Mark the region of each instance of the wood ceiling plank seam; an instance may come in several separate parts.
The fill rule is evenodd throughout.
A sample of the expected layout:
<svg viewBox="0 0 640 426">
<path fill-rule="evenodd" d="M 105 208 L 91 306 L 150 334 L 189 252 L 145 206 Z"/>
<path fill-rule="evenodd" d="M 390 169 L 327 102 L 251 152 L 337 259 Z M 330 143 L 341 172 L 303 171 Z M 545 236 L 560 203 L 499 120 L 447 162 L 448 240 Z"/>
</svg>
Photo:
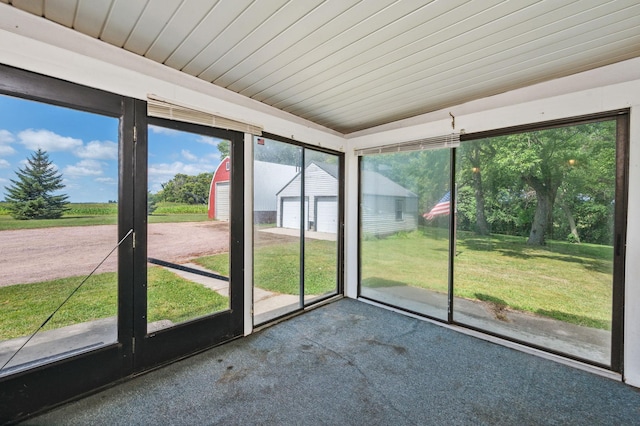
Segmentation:
<svg viewBox="0 0 640 426">
<path fill-rule="evenodd" d="M 340 35 L 344 40 L 337 40 L 338 37 L 334 37 L 329 41 L 324 43 L 316 48 L 312 52 L 299 58 L 296 62 L 304 62 L 301 64 L 289 64 L 293 71 L 288 71 L 288 74 L 276 77 L 278 81 L 269 87 L 268 91 L 272 92 L 280 90 L 281 86 L 289 86 L 292 78 L 299 80 L 301 76 L 303 81 L 307 80 L 315 75 L 310 73 L 309 69 L 326 58 L 366 37 L 370 34 L 385 26 L 408 13 L 429 5 L 416 6 L 413 2 L 406 2 L 398 1 L 358 22 Z M 264 95 L 262 91 L 251 97 L 260 101 L 265 101 L 263 100 L 271 94 Z M 395 5 L 399 5 L 400 9 L 390 9 Z"/>
<path fill-rule="evenodd" d="M 223 31 L 228 27 L 229 23 L 215 27 L 215 22 L 220 7 L 238 7 L 236 15 L 229 11 L 220 11 L 219 16 L 225 16 L 227 12 L 229 16 L 236 18 L 238 14 L 250 6 L 251 1 L 225 3 L 221 0 L 212 6 L 208 11 L 195 25 L 191 25 L 191 30 L 182 39 L 163 63 L 176 69 L 181 70 L 211 43 Z M 213 26 L 215 32 L 210 31 Z"/>
<path fill-rule="evenodd" d="M 156 37 L 149 46 L 144 55 L 148 58 L 160 63 L 165 64 L 167 60 L 194 30 L 198 24 L 208 17 L 215 5 L 204 5 L 204 3 L 194 3 L 187 0 L 182 0 L 174 13 L 168 18 L 166 23 Z M 206 7 L 201 14 L 195 13 L 196 16 L 201 16 L 198 22 L 186 21 L 185 16 L 191 17 L 191 14 L 186 10 L 191 7 Z"/>
<path fill-rule="evenodd" d="M 13 0 L 12 5 L 19 9 L 37 16 L 44 16 L 44 0 Z"/>
<path fill-rule="evenodd" d="M 153 44 L 166 29 L 173 16 L 178 9 L 184 2 L 184 0 L 174 0 L 170 3 L 166 0 L 161 3 L 150 1 L 141 16 L 124 45 L 125 49 L 142 56 L 146 57 Z"/>
<path fill-rule="evenodd" d="M 469 55 L 457 59 L 460 63 L 457 67 L 452 68 L 451 60 L 447 61 L 438 61 L 437 67 L 441 68 L 442 72 L 418 79 L 422 84 L 426 84 L 425 79 L 432 78 L 443 73 L 448 74 L 457 70 L 467 68 L 478 60 L 469 61 Z M 409 68 L 405 68 L 408 76 L 402 78 L 396 79 L 392 85 L 387 85 L 386 91 L 395 91 L 404 85 L 413 83 L 417 80 L 420 74 L 425 74 L 428 70 L 415 71 Z M 509 49 L 499 46 L 499 44 L 492 44 L 493 48 L 498 52 L 493 55 L 486 54 L 480 49 L 472 49 L 471 57 L 476 56 L 484 60 L 490 59 L 494 62 L 493 58 L 497 55 L 502 55 L 507 54 Z M 371 83 L 381 92 L 385 90 L 384 85 L 377 83 Z M 368 90 L 367 85 L 358 86 L 358 90 Z M 536 38 L 534 42 L 541 42 L 545 38 Z M 313 108 L 313 104 L 308 104 L 307 108 Z M 507 42 L 511 43 L 513 38 L 508 38 Z M 516 43 L 516 46 L 522 47 L 522 43 Z M 346 97 L 350 94 L 345 92 Z M 408 84 L 403 82 L 409 80 Z M 589 22 L 585 21 L 583 24 Z M 535 49 L 531 48 L 530 51 Z"/>
<path fill-rule="evenodd" d="M 299 103 L 307 104 L 310 99 L 321 97 L 323 103 L 326 98 L 333 96 L 345 96 L 345 85 L 352 85 L 360 90 L 360 84 L 352 84 L 357 79 L 369 80 L 376 74 L 390 75 L 382 67 L 397 68 L 402 61 L 413 58 L 413 65 L 418 64 L 422 67 L 425 60 L 429 60 L 433 55 L 429 52 L 433 47 L 438 47 L 446 51 L 454 51 L 452 47 L 445 46 L 443 42 L 452 40 L 455 36 L 446 32 L 456 30 L 447 23 L 438 22 L 438 26 L 434 28 L 434 32 L 425 37 L 419 38 L 412 42 L 404 44 L 401 48 L 392 49 L 383 55 L 369 60 L 356 66 L 352 66 L 346 61 L 329 74 L 324 82 L 303 93 L 297 93 L 283 102 L 288 104 L 288 108 L 292 108 Z M 476 13 L 476 9 L 464 11 L 464 16 L 469 16 Z M 425 40 L 434 40 L 427 48 L 422 47 Z M 450 10 L 445 14 L 460 14 L 461 10 Z M 430 24 L 426 22 L 417 28 L 418 33 L 422 30 L 421 26 Z M 408 32 L 402 35 L 413 38 L 413 34 Z M 464 40 L 458 44 L 467 45 L 468 41 Z M 275 103 L 275 107 L 282 107 L 282 105 Z M 388 41 L 393 44 L 393 39 Z M 334 79 L 337 74 L 338 80 Z M 474 40 L 480 37 L 475 36 Z"/>
<path fill-rule="evenodd" d="M 217 59 L 204 71 L 198 77 L 211 81 L 215 84 L 225 88 L 223 76 L 228 73 L 239 63 L 252 57 L 255 53 L 303 18 L 321 5 L 324 0 L 307 0 L 304 2 L 289 2 L 284 5 L 256 27 L 231 49 Z M 215 70 L 216 78 L 210 75 L 210 70 Z"/>
<path fill-rule="evenodd" d="M 322 63 L 317 64 L 317 70 L 310 70 L 310 75 L 322 73 L 324 77 L 328 71 L 330 73 L 325 79 L 331 82 L 332 78 L 331 75 L 336 76 L 346 82 L 350 82 L 351 79 L 339 75 L 346 72 L 341 69 L 341 63 L 347 61 L 351 62 L 354 56 L 362 56 L 357 54 L 358 49 L 363 50 L 355 42 L 340 52 L 336 52 L 329 63 L 327 59 Z M 306 81 L 298 77 L 296 82 L 286 90 L 279 88 L 275 88 L 273 96 L 279 98 L 281 102 L 277 102 L 272 98 L 265 98 L 263 101 L 279 108 L 283 107 L 283 103 L 290 103 L 286 99 L 291 96 L 301 98 L 302 94 L 300 83 L 304 85 Z M 493 3 L 489 9 L 484 9 L 487 3 L 469 3 L 473 10 L 478 10 L 487 13 L 490 11 L 499 14 L 498 7 L 505 2 L 501 1 Z M 451 20 L 453 31 L 457 31 L 458 26 L 454 26 L 456 9 L 446 11 L 442 16 L 447 16 Z M 371 72 L 368 65 L 379 60 L 380 58 L 372 60 L 363 67 L 363 71 L 359 71 L 362 75 Z M 512 2 L 506 4 L 517 10 L 521 7 Z M 389 59 L 389 63 L 394 65 L 401 59 L 397 58 Z M 389 24 L 388 28 L 397 24 L 402 25 L 402 21 L 398 20 Z M 388 40 L 389 37 L 383 35 L 382 40 Z M 381 49 L 377 46 L 374 51 L 378 52 Z M 372 68 L 380 68 L 378 64 Z M 340 73 L 336 73 L 336 69 L 340 69 Z M 316 90 L 313 85 L 310 90 Z M 395 52 L 390 54 L 395 57 Z M 378 33 L 382 33 L 381 29 Z"/>
<path fill-rule="evenodd" d="M 536 79 L 529 78 L 525 82 L 520 73 L 505 74 L 501 68 L 490 73 L 484 73 L 467 80 L 457 81 L 447 85 L 437 86 L 437 89 L 429 91 L 429 98 L 431 102 L 442 93 L 446 93 L 447 97 L 453 99 L 458 103 L 457 92 L 465 93 L 472 90 L 476 86 L 495 81 L 502 84 L 507 78 L 516 79 L 520 82 L 514 88 L 526 86 L 550 79 L 547 75 Z M 592 68 L 590 64 L 594 61 L 590 59 L 597 53 L 603 63 L 614 63 L 609 60 L 605 59 L 606 55 L 601 55 L 602 52 L 617 51 L 625 48 L 611 50 L 611 45 L 598 45 L 594 47 L 583 46 L 579 49 L 574 49 L 572 54 L 568 55 L 563 51 L 550 54 L 554 56 L 545 61 L 540 58 L 532 58 L 522 64 L 522 68 L 529 70 L 538 68 L 543 69 L 550 69 L 550 63 L 562 61 L 566 62 L 573 57 L 585 58 L 582 67 L 574 66 L 569 70 L 560 70 L 554 73 L 554 78 L 575 74 L 578 69 L 584 70 Z M 383 103 L 387 109 L 404 108 L 408 109 L 413 104 L 424 104 L 424 94 L 414 94 L 408 96 L 398 95 L 398 100 L 385 99 Z M 335 108 L 323 118 L 330 122 L 334 120 L 332 116 L 336 115 L 344 120 L 352 119 L 353 116 L 361 116 L 370 115 L 372 110 L 371 105 L 376 103 L 372 101 L 357 110 L 353 108 L 348 109 L 352 116 L 344 113 L 338 114 Z M 477 92 L 485 91 L 491 94 L 472 95 L 471 99 L 498 94 L 489 90 L 479 88 Z M 640 34 L 632 27 L 622 31 L 632 33 L 635 40 L 640 40 Z M 424 112 L 431 112 L 441 107 L 427 107 Z M 316 116 L 314 122 L 323 123 Z M 628 43 L 628 41 L 622 40 L 617 43 Z"/>
<path fill-rule="evenodd" d="M 235 48 L 236 44 L 239 42 L 258 25 L 271 16 L 285 4 L 291 0 L 271 0 L 267 3 L 263 2 L 253 2 L 234 18 L 228 21 L 224 29 L 184 66 L 181 70 L 197 77 L 210 65 L 212 58 L 218 58 L 226 53 L 230 50 Z M 268 11 L 265 11 L 264 5 L 268 5 Z"/>
<path fill-rule="evenodd" d="M 353 7 L 359 0 L 342 0 L 332 2 L 324 1 L 316 8 L 297 21 L 277 36 L 264 45 L 261 49 L 246 59 L 237 64 L 232 70 L 228 71 L 220 77 L 220 82 L 214 82 L 232 90 L 231 86 L 255 70 L 260 68 L 271 59 L 281 54 L 288 49 L 298 41 L 306 38 L 312 33 L 323 27 L 328 22 L 332 21 L 336 16 Z M 232 81 L 228 75 L 233 71 L 235 75 Z"/>
<path fill-rule="evenodd" d="M 374 2 L 365 2 L 360 0 L 356 5 L 339 15 L 333 20 L 329 22 L 321 29 L 298 41 L 287 50 L 280 55 L 275 56 L 261 67 L 262 75 L 256 76 L 250 73 L 247 78 L 243 78 L 233 85 L 238 85 L 237 89 L 231 89 L 250 98 L 264 89 L 256 88 L 257 85 L 266 85 L 267 87 L 279 81 L 277 76 L 285 69 L 289 68 L 294 61 L 299 60 L 302 56 L 311 55 L 315 55 L 315 51 L 323 45 L 339 37 L 343 33 L 352 27 L 352 20 L 351 16 L 360 16 L 365 13 L 377 13 L 380 9 L 372 9 L 371 6 Z M 383 8 L 382 1 L 378 0 L 378 7 Z M 272 77 L 273 82 L 267 81 Z"/>
<path fill-rule="evenodd" d="M 144 0 L 144 4 L 141 0 L 134 1 L 126 0 L 115 0 L 112 8 L 107 19 L 102 33 L 100 39 L 108 43 L 122 48 L 136 26 L 149 3 L 149 0 Z"/>
<path fill-rule="evenodd" d="M 45 2 L 44 3 L 44 17 L 47 19 L 65 26 L 72 29 L 77 10 L 78 3 L 77 0 L 50 0 Z"/>
<path fill-rule="evenodd" d="M 79 0 L 78 7 L 76 13 L 76 18 L 74 24 L 74 29 L 91 37 L 98 38 L 101 34 L 104 27 L 107 16 L 113 4 L 113 0 L 96 2 L 89 0 Z"/>
</svg>

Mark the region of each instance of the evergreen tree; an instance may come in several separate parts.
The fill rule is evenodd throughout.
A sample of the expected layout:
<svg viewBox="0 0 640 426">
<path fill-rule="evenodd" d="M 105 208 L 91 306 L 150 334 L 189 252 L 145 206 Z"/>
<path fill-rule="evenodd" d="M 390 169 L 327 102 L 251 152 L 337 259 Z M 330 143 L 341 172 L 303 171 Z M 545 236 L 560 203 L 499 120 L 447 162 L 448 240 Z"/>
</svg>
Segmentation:
<svg viewBox="0 0 640 426">
<path fill-rule="evenodd" d="M 28 163 L 24 168 L 17 171 L 17 180 L 11 180 L 12 185 L 6 187 L 7 193 L 6 200 L 9 204 L 8 209 L 15 219 L 51 219 L 60 218 L 66 209 L 68 195 L 53 195 L 53 193 L 63 188 L 62 177 L 56 170 L 45 151 L 39 149 L 27 159 Z"/>
</svg>

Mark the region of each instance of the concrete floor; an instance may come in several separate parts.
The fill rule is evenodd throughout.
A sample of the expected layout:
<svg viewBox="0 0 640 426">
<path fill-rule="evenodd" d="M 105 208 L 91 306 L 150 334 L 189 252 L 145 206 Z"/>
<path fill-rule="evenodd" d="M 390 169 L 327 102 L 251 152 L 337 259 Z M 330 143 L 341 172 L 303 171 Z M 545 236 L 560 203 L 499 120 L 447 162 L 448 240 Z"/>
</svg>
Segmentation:
<svg viewBox="0 0 640 426">
<path fill-rule="evenodd" d="M 640 425 L 640 392 L 620 382 L 475 338 L 446 328 L 354 300 L 342 299 L 268 328 L 251 336 L 237 340 L 147 374 L 29 420 L 25 424 L 193 425 L 210 424 L 241 425 L 265 424 L 272 425 L 406 425 L 429 424 L 439 425 L 562 424 L 590 425 L 611 424 Z"/>
</svg>

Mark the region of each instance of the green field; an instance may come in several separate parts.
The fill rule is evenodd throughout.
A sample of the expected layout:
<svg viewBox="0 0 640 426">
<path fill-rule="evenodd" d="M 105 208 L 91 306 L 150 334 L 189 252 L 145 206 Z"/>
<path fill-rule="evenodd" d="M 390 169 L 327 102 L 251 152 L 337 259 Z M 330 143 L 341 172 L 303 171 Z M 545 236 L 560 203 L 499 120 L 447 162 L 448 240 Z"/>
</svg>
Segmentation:
<svg viewBox="0 0 640 426">
<path fill-rule="evenodd" d="M 68 211 L 59 219 L 25 220 L 16 220 L 9 215 L 4 203 L 0 203 L 0 230 L 29 229 L 55 227 L 110 225 L 117 225 L 117 203 L 70 203 Z M 175 203 L 159 202 L 156 210 L 148 217 L 149 223 L 166 223 L 207 221 L 207 205 L 194 205 Z"/>
<path fill-rule="evenodd" d="M 15 285 L 0 288 L 0 341 L 32 334 L 82 281 L 85 277 L 70 277 L 62 279 L 36 283 Z M 165 319 L 178 323 L 228 308 L 228 299 L 200 285 L 181 278 L 171 272 L 159 267 L 150 267 L 148 274 L 148 323 Z M 117 290 L 116 273 L 102 273 L 91 277 L 51 320 L 43 330 L 48 330 L 117 315 Z"/>
</svg>

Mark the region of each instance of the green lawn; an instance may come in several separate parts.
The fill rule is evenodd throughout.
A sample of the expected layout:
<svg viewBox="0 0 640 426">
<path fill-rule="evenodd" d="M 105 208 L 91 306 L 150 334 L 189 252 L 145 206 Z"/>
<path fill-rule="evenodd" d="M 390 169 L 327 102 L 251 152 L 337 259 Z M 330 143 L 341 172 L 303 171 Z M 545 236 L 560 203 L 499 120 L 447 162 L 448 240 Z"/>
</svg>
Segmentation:
<svg viewBox="0 0 640 426">
<path fill-rule="evenodd" d="M 256 287 L 277 293 L 299 295 L 300 255 L 300 245 L 297 241 L 292 243 L 277 244 L 256 248 L 254 256 L 254 282 Z M 337 256 L 336 241 L 308 240 L 305 243 L 305 294 L 310 295 L 318 295 L 336 291 L 337 276 L 336 267 Z M 216 271 L 224 275 L 228 275 L 228 255 L 224 253 L 195 259 L 194 262 L 208 269 Z"/>
<path fill-rule="evenodd" d="M 70 277 L 57 280 L 0 287 L 0 340 L 4 340 L 32 334 L 79 284 L 84 277 Z M 152 266 L 149 270 L 148 321 L 152 322 L 164 319 L 177 323 L 228 308 L 228 299 L 202 286 L 183 279 L 162 268 Z M 117 302 L 116 273 L 104 273 L 92 276 L 46 326 L 44 330 L 115 316 L 117 312 Z"/>
<path fill-rule="evenodd" d="M 612 290 L 612 247 L 586 244 L 574 244 L 552 241 L 545 247 L 526 246 L 524 238 L 495 235 L 484 238 L 468 233 L 458 233 L 457 254 L 454 263 L 454 294 L 458 297 L 488 301 L 504 307 L 538 314 L 581 325 L 610 330 Z M 364 286 L 379 287 L 406 285 L 427 289 L 447 293 L 447 270 L 448 240 L 445 233 L 426 236 L 418 232 L 384 239 L 363 241 L 362 280 Z"/>
</svg>

